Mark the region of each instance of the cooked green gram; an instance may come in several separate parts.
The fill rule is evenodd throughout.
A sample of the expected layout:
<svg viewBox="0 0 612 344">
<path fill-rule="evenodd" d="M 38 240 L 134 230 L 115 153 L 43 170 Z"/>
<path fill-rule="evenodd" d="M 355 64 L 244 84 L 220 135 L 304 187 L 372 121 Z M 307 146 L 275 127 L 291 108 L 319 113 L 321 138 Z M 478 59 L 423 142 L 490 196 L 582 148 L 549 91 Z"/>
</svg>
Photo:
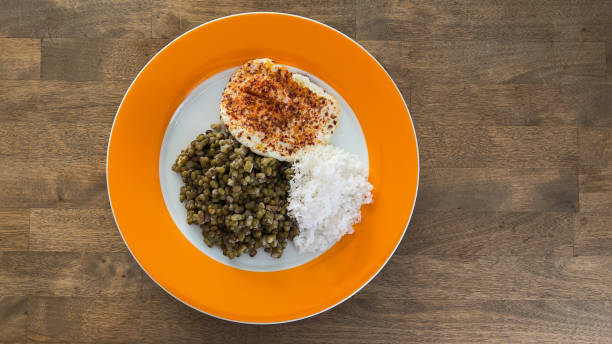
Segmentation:
<svg viewBox="0 0 612 344">
<path fill-rule="evenodd" d="M 225 129 L 222 124 L 213 124 L 211 129 L 197 136 L 185 150 L 181 151 L 172 167 L 173 171 L 180 173 L 183 183 L 180 193 L 180 201 L 185 203 L 187 211 L 187 224 L 198 224 L 202 230 L 204 241 L 209 247 L 217 246 L 221 248 L 224 255 L 231 259 L 247 253 L 252 257 L 257 254 L 257 249 L 261 247 L 274 258 L 280 258 L 286 245 L 299 233 L 296 221 L 287 214 L 287 195 L 290 188 L 289 181 L 293 174 L 290 163 L 257 155 L 234 139 Z"/>
</svg>

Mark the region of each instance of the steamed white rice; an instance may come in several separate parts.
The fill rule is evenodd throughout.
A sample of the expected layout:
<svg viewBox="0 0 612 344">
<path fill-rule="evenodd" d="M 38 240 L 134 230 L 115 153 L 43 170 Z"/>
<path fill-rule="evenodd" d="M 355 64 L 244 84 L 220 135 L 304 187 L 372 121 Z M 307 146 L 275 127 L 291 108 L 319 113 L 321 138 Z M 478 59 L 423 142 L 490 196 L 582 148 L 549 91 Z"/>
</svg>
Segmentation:
<svg viewBox="0 0 612 344">
<path fill-rule="evenodd" d="M 372 186 L 368 181 L 368 170 L 361 162 L 358 157 L 339 148 L 329 145 L 319 145 L 303 153 L 293 165 L 295 174 L 290 183 L 289 202 L 288 210 L 296 219 L 301 232 L 293 241 L 300 252 L 312 252 L 324 250 L 328 248 L 345 234 L 353 233 L 352 225 L 361 221 L 361 205 L 372 202 Z"/>
</svg>

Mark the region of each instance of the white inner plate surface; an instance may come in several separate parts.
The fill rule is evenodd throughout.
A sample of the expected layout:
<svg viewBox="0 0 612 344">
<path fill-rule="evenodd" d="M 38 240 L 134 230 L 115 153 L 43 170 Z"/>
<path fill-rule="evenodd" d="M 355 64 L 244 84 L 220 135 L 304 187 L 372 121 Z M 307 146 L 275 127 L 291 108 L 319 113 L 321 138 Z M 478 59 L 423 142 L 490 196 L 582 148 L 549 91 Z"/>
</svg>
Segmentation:
<svg viewBox="0 0 612 344">
<path fill-rule="evenodd" d="M 260 247 L 255 257 L 251 257 L 247 254 L 230 260 L 222 254 L 222 250 L 218 247 L 209 248 L 204 242 L 201 230 L 197 224 L 188 225 L 186 221 L 187 210 L 179 200 L 179 196 L 182 180 L 178 173 L 172 171 L 171 167 L 179 153 L 189 145 L 200 133 L 204 133 L 214 123 L 220 122 L 219 111 L 222 93 L 231 76 L 239 67 L 235 67 L 219 73 L 204 81 L 189 94 L 175 112 L 166 130 L 162 144 L 159 162 L 159 172 L 161 188 L 165 203 L 170 214 L 176 225 L 187 239 L 202 252 L 220 263 L 243 270 L 256 271 L 276 271 L 292 268 L 303 264 L 315 258 L 324 252 L 310 253 L 299 253 L 290 239 L 281 258 L 273 258 Z M 340 118 L 338 126 L 332 137 L 332 144 L 356 155 L 362 160 L 364 166 L 368 166 L 368 154 L 365 138 L 357 117 L 344 99 L 334 90 L 321 80 L 306 72 L 287 66 L 290 71 L 308 76 L 310 80 L 320 86 L 327 92 L 336 97 L 340 106 Z"/>
</svg>

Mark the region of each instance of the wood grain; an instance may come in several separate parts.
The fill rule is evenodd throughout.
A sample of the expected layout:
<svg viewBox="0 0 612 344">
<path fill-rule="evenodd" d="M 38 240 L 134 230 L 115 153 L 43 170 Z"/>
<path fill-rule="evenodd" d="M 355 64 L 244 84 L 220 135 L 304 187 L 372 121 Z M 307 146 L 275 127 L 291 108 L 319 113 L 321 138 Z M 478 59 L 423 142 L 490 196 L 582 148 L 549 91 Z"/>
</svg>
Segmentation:
<svg viewBox="0 0 612 344">
<path fill-rule="evenodd" d="M 25 342 L 27 335 L 26 329 L 27 323 L 27 298 L 22 296 L 0 296 L 0 342 L 14 342 L 21 341 Z"/>
<path fill-rule="evenodd" d="M 597 4 L 590 1 L 555 1 L 551 0 L 539 1 L 520 0 L 511 2 L 494 0 L 442 1 L 409 1 L 396 0 L 392 1 L 358 1 L 357 14 L 358 40 L 439 40 L 443 39 L 462 40 L 553 41 L 604 41 L 612 39 L 612 6 L 607 0 Z"/>
<path fill-rule="evenodd" d="M 354 1 L 350 0 L 333 1 L 327 0 L 312 1 L 307 3 L 294 0 L 240 0 L 229 3 L 206 0 L 182 0 L 178 1 L 168 0 L 153 0 L 152 28 L 153 38 L 168 38 L 173 37 L 201 24 L 217 18 L 238 13 L 267 11 L 288 12 L 292 14 L 304 16 L 320 21 L 337 29 L 350 36 L 355 37 L 356 28 L 355 23 Z M 285 11 L 288 7 L 292 11 Z"/>
<path fill-rule="evenodd" d="M 30 226 L 29 221 L 29 212 L 27 209 L 17 208 L 12 209 L 0 209 L 0 250 L 24 250 L 28 249 L 28 238 Z"/>
<path fill-rule="evenodd" d="M 41 79 L 50 80 L 86 81 L 91 80 L 132 80 L 150 58 L 168 42 L 166 40 L 152 39 L 110 39 L 44 38 L 42 42 Z"/>
<path fill-rule="evenodd" d="M 454 1 L 432 0 L 321 0 L 306 2 L 291 0 L 2 0 L 0 8 L 0 344 L 39 343 L 322 343 L 612 343 L 612 1 L 565 0 L 517 1 L 481 0 Z M 208 20 L 235 13 L 254 11 L 280 11 L 310 17 L 333 27 L 358 40 L 384 65 L 408 102 L 418 137 L 421 161 L 419 195 L 410 225 L 393 258 L 373 281 L 353 297 L 332 310 L 295 323 L 260 327 L 227 322 L 196 312 L 165 293 L 133 260 L 115 228 L 106 190 L 105 163 L 108 135 L 118 106 L 133 78 L 154 53 L 176 36 Z"/>
<path fill-rule="evenodd" d="M 160 299 L 122 298 L 102 298 L 64 297 L 58 298 L 36 297 L 29 300 L 28 309 L 32 320 L 28 332 L 29 339 L 40 342 L 75 341 L 86 343 L 128 343 L 132 342 L 159 343 L 161 338 L 171 339 L 173 343 L 186 343 L 204 340 L 213 343 L 229 342 L 234 343 L 257 343 L 258 327 L 227 322 L 203 315 L 168 297 Z M 63 314 L 70 314 L 67 319 Z"/>
<path fill-rule="evenodd" d="M 334 331 L 337 327 L 329 324 L 323 319 L 309 319 L 307 324 L 290 324 L 273 327 L 271 333 L 264 331 L 268 338 L 283 333 L 285 329 L 296 332 L 297 337 L 304 338 L 304 342 L 316 342 L 317 329 L 333 333 L 334 340 L 338 342 L 348 341 L 362 343 L 395 343 L 410 342 L 443 343 L 494 342 L 500 343 L 515 342 L 583 342 L 587 343 L 605 339 L 610 330 L 606 322 L 609 312 L 605 303 L 586 302 L 580 303 L 557 301 L 469 301 L 414 301 L 407 299 L 392 299 L 382 296 L 367 298 L 358 296 L 355 302 L 339 308 L 334 317 L 343 323 L 342 331 Z M 351 338 L 351 334 L 364 327 L 371 331 L 364 331 L 362 336 Z M 378 319 L 392 325 L 377 325 L 370 319 Z M 584 319 L 591 325 L 587 329 L 581 321 L 575 319 Z M 365 313 L 371 316 L 365 319 L 359 315 Z M 386 333 L 383 337 L 376 333 Z M 284 339 L 288 344 L 291 339 Z M 384 310 L 395 310 L 388 313 Z"/>
<path fill-rule="evenodd" d="M 501 168 L 566 168 L 577 167 L 577 131 L 575 127 L 559 127 L 555 128 L 535 127 L 490 127 L 455 125 L 456 126 L 417 127 L 417 133 L 421 146 L 420 155 L 422 168 L 437 167 L 459 167 L 480 168 L 484 167 Z M 438 150 L 439 146 L 447 147 L 444 151 Z"/>
<path fill-rule="evenodd" d="M 606 68 L 608 79 L 608 84 L 612 82 L 612 66 L 610 66 L 610 61 L 612 61 L 612 39 L 606 42 L 606 58 L 607 64 Z"/>
<path fill-rule="evenodd" d="M 603 255 L 612 256 L 612 217 L 608 214 L 603 215 L 587 214 L 582 214 L 577 217 L 574 238 L 574 253 L 579 256 L 582 255 Z"/>
<path fill-rule="evenodd" d="M 0 38 L 0 79 L 9 80 L 35 80 L 40 78 L 41 47 L 41 43 L 39 39 L 28 39 Z"/>
<path fill-rule="evenodd" d="M 565 83 L 577 81 L 606 82 L 606 63 L 605 42 L 581 42 L 577 43 L 571 42 L 555 42 L 554 47 L 554 61 L 557 69 L 564 72 L 556 75 L 555 82 Z"/>
<path fill-rule="evenodd" d="M 113 120 L 116 110 L 129 86 L 132 81 L 106 81 L 82 82 L 60 81 L 41 81 L 39 86 L 40 100 L 37 104 L 37 108 L 42 117 L 47 120 L 60 121 L 71 123 L 77 122 L 98 124 L 102 123 L 107 124 Z M 83 114 L 92 114 L 90 117 Z M 100 150 L 104 150 L 103 146 Z"/>
<path fill-rule="evenodd" d="M 608 127 L 581 127 L 579 130 L 579 144 L 578 144 L 580 152 L 579 166 L 582 168 L 587 169 L 612 167 L 612 128 Z"/>
<path fill-rule="evenodd" d="M 413 42 L 391 41 L 361 41 L 364 45 L 392 71 L 392 76 L 401 77 L 408 83 L 401 85 L 412 87 L 434 84 L 496 84 L 501 83 L 532 84 L 564 84 L 582 80 L 589 81 L 606 82 L 605 44 L 584 42 L 541 42 L 487 41 L 417 41 Z"/>
<path fill-rule="evenodd" d="M 45 207 L 52 206 L 86 208 L 103 208 L 108 206 L 105 175 L 106 147 L 110 130 L 115 113 L 129 82 L 88 82 L 42 81 L 39 87 L 39 102 L 37 106 L 38 114 L 35 127 L 27 132 L 33 133 L 38 139 L 30 142 L 29 169 L 44 171 L 38 176 L 31 176 L 26 173 L 25 178 L 29 180 L 25 188 L 21 187 L 21 198 L 15 193 L 7 193 L 14 201 L 27 204 L 32 207 Z M 12 172 L 19 173 L 19 163 Z M 40 147 L 40 141 L 48 143 L 45 147 Z"/>
<path fill-rule="evenodd" d="M 595 6 L 587 1 L 562 2 L 550 1 L 543 1 L 533 2 L 524 0 L 509 2 L 502 2 L 494 0 L 481 1 L 473 0 L 468 2 L 467 6 L 470 12 L 470 26 L 480 34 L 479 39 L 556 40 L 561 41 L 567 40 L 588 41 L 611 39 L 612 7 L 609 2 L 604 2 Z"/>
<path fill-rule="evenodd" d="M 578 94 L 583 93 L 584 95 L 577 99 L 577 104 L 581 110 L 580 125 L 584 127 L 612 127 L 612 100 L 609 96 L 610 92 L 612 92 L 612 83 L 602 84 L 597 83 L 585 85 L 581 84 L 572 86 L 572 92 Z M 612 57 L 607 59 L 612 62 Z M 608 70 L 612 69 L 612 68 L 608 66 Z M 607 45 L 612 45 L 612 42 Z"/>
<path fill-rule="evenodd" d="M 588 88 L 591 92 L 577 92 L 571 87 L 548 85 L 513 84 L 495 85 L 477 85 L 469 84 L 457 85 L 435 84 L 411 89 L 410 112 L 416 124 L 422 126 L 456 125 L 460 123 L 465 126 L 481 125 L 494 126 L 575 126 L 585 109 L 580 104 L 591 105 L 593 91 L 599 93 L 599 87 Z"/>
<path fill-rule="evenodd" d="M 572 169 L 508 169 L 486 168 L 423 168 L 421 172 L 420 187 L 417 202 L 417 209 L 437 211 L 449 211 L 453 210 L 470 211 L 546 211 L 575 212 L 578 208 L 578 187 L 576 171 Z"/>
<path fill-rule="evenodd" d="M 575 218 L 574 213 L 548 212 L 477 212 L 455 211 L 434 212 L 425 210 L 418 211 L 414 214 L 409 227 L 396 253 L 404 255 L 467 256 L 501 256 L 505 255 L 520 256 L 573 256 L 573 244 L 572 237 L 574 232 Z"/>
<path fill-rule="evenodd" d="M 106 146 L 113 120 L 124 93 L 129 86 L 129 82 L 78 82 L 56 81 L 43 81 L 40 85 L 37 126 L 34 131 L 38 137 L 52 144 L 44 149 L 37 149 L 36 141 L 31 143 L 31 160 L 48 162 L 52 160 L 60 165 L 65 163 L 65 155 L 70 157 L 71 162 L 80 163 L 104 163 L 106 155 Z"/>
<path fill-rule="evenodd" d="M 143 274 L 128 252 L 104 253 L 20 251 L 0 251 L 0 295 L 9 296 L 37 295 L 52 296 L 110 296 L 137 295 L 140 289 Z"/>
<path fill-rule="evenodd" d="M 0 171 L 0 186 L 3 191 L 0 195 L 0 201 L 3 206 L 22 207 L 28 208 L 53 207 L 75 208 L 102 207 L 108 206 L 108 199 L 106 189 L 105 166 L 103 155 L 100 155 L 95 163 L 78 160 L 73 160 L 68 156 L 62 161 L 55 159 L 48 162 L 42 159 L 38 160 L 30 160 L 26 158 L 8 158 L 2 161 L 3 167 Z"/>
<path fill-rule="evenodd" d="M 392 76 L 400 77 L 405 82 L 404 86 L 414 87 L 432 84 L 495 84 L 499 83 L 544 84 L 555 78 L 556 71 L 553 55 L 553 42 L 508 42 L 486 41 L 482 42 L 466 41 L 421 41 L 413 42 L 391 41 L 362 41 L 365 47 L 383 62 L 393 72 Z"/>
<path fill-rule="evenodd" d="M 41 81 L 12 88 L 15 93 L 0 95 L 7 100 L 2 111 L 7 114 L 0 117 L 8 124 L 0 130 L 12 133 L 4 140 L 0 141 L 0 147 L 6 147 L 0 155 L 10 154 L 11 159 L 6 159 L 5 164 L 6 168 L 0 171 L 0 184 L 4 191 L 0 196 L 2 201 L 15 206 L 38 207 L 56 206 L 67 207 L 85 207 L 102 208 L 107 206 L 105 174 L 106 144 L 115 113 L 129 82 L 87 82 Z M 22 180 L 22 184 L 15 184 L 15 180 Z M 13 87 L 14 82 L 6 85 Z M 33 169 L 39 173 L 32 174 Z M 81 171 L 91 171 L 85 174 Z"/>
<path fill-rule="evenodd" d="M 38 98 L 38 81 L 6 80 L 0 80 L 0 138 L 0 158 L 7 159 L 11 157 L 27 156 L 29 152 L 29 143 L 32 137 L 30 130 L 31 126 L 31 121 L 36 111 L 36 106 Z"/>
<path fill-rule="evenodd" d="M 419 300 L 603 300 L 609 301 L 611 296 L 609 286 L 612 281 L 612 256 L 550 257 L 524 256 L 473 256 L 457 257 L 430 255 L 397 255 L 377 276 L 377 287 L 362 290 L 363 296 L 382 295 L 389 298 L 407 298 Z"/>
<path fill-rule="evenodd" d="M 318 0 L 306 2 L 298 0 L 279 0 L 270 4 L 270 10 L 278 12 L 285 12 L 310 18 L 321 22 L 338 30 L 352 38 L 356 38 L 356 18 L 355 9 L 359 2 L 355 0 Z"/>
<path fill-rule="evenodd" d="M 42 251 L 80 251 L 84 250 L 88 252 L 126 252 L 127 249 L 116 227 L 112 214 L 109 209 L 53 209 L 43 208 L 41 209 L 32 209 L 31 216 L 29 245 L 31 250 Z M 79 228 L 78 232 L 74 232 L 73 228 Z"/>
<path fill-rule="evenodd" d="M 112 37 L 149 38 L 151 34 L 150 12 L 151 13 L 150 1 L 144 0 L 86 0 L 82 1 L 60 0 L 5 0 L 0 3 L 0 37 L 82 37 L 87 38 Z"/>
<path fill-rule="evenodd" d="M 612 209 L 612 168 L 607 168 L 603 169 L 585 169 L 580 171 L 579 183 L 580 197 L 580 210 L 584 212 L 593 212 L 610 213 L 610 209 Z"/>
<path fill-rule="evenodd" d="M 404 40 L 408 41 L 419 40 L 433 40 L 464 39 L 470 36 L 466 25 L 468 17 L 464 4 L 460 1 L 447 1 L 441 0 L 429 1 L 425 0 L 409 1 L 396 0 L 392 1 L 357 1 L 356 13 L 357 37 L 360 41 L 367 40 Z"/>
<path fill-rule="evenodd" d="M 181 29 L 181 15 L 182 1 L 160 0 L 152 0 L 151 21 L 152 38 L 173 38 L 184 32 Z"/>
<path fill-rule="evenodd" d="M 224 343 L 228 342 L 253 343 L 271 342 L 284 343 L 311 343 L 320 341 L 322 334 L 331 342 L 372 343 L 393 343 L 414 342 L 449 343 L 479 341 L 506 343 L 510 341 L 549 343 L 580 343 L 605 342 L 610 332 L 610 302 L 576 301 L 431 301 L 427 300 L 415 301 L 406 298 L 392 299 L 379 294 L 368 298 L 358 294 L 353 300 L 316 317 L 293 323 L 260 327 L 225 322 L 185 309 L 183 305 L 168 297 L 157 299 L 111 298 L 62 298 L 34 297 L 28 304 L 28 312 L 35 321 L 28 329 L 28 339 L 43 342 L 69 341 L 116 343 L 138 342 L 145 343 L 158 343 L 160 338 L 172 338 L 173 343 L 188 343 L 206 338 L 207 343 Z M 155 317 L 148 316 L 147 312 L 155 312 Z"/>
</svg>

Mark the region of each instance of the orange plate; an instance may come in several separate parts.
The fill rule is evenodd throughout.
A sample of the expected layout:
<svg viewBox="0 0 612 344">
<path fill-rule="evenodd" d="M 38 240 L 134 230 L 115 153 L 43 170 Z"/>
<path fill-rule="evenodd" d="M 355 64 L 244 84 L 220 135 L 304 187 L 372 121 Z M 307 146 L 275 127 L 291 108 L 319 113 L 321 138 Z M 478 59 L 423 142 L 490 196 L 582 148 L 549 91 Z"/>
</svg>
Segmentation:
<svg viewBox="0 0 612 344">
<path fill-rule="evenodd" d="M 419 167 L 417 142 L 409 113 L 401 94 L 382 66 L 364 49 L 351 39 L 330 27 L 306 18 L 278 13 L 250 13 L 226 17 L 207 23 L 184 34 L 162 49 L 143 69 L 127 91 L 116 116 L 110 136 L 107 158 L 107 181 L 110 201 L 117 225 L 129 249 L 142 268 L 166 291 L 189 306 L 213 316 L 238 322 L 257 323 L 273 323 L 291 321 L 317 314 L 342 302 L 368 283 L 386 263 L 400 242 L 409 221 L 417 193 Z M 273 272 L 255 272 L 239 270 L 214 261 L 191 244 L 178 229 L 167 211 L 161 191 L 158 171 L 160 150 L 166 128 L 176 109 L 191 90 L 211 75 L 258 57 L 269 57 L 280 63 L 297 67 L 319 77 L 341 94 L 357 115 L 366 138 L 370 164 L 370 181 L 374 186 L 374 203 L 362 208 L 362 222 L 355 227 L 355 234 L 347 236 L 318 258 L 295 268 Z"/>
</svg>

